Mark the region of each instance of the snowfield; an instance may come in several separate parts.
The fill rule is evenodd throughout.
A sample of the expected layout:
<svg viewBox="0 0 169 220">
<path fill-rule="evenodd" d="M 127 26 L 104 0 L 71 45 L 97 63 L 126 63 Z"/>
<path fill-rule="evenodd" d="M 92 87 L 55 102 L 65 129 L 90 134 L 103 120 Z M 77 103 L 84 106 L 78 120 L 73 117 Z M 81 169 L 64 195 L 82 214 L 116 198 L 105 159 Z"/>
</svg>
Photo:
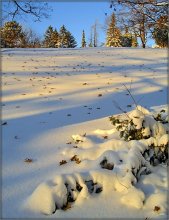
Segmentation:
<svg viewBox="0 0 169 220">
<path fill-rule="evenodd" d="M 167 75 L 167 50 L 161 49 L 103 48 L 87 48 L 85 49 L 2 49 L 2 123 L 2 210 L 3 218 L 86 218 L 100 218 L 167 219 L 167 195 L 168 191 L 167 174 L 167 158 L 162 155 L 167 154 L 168 136 Z M 133 129 L 138 130 L 133 139 L 133 133 L 128 134 Z M 135 105 L 131 95 L 133 96 L 137 106 Z"/>
</svg>

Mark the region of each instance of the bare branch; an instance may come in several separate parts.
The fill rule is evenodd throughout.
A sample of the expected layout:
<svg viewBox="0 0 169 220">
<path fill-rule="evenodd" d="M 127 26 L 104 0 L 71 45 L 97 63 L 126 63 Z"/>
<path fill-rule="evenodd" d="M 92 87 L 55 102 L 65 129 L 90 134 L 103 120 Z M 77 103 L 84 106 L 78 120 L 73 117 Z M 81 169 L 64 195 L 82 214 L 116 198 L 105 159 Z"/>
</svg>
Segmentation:
<svg viewBox="0 0 169 220">
<path fill-rule="evenodd" d="M 34 2 L 30 0 L 25 1 L 13 0 L 8 0 L 7 2 L 3 2 L 2 9 L 2 10 L 5 15 L 2 16 L 5 17 L 11 17 L 12 20 L 16 19 L 17 16 L 30 15 L 36 20 L 34 21 L 39 21 L 43 18 L 47 18 L 49 17 L 49 13 L 52 9 L 48 7 L 48 4 L 44 2 Z M 8 4 L 8 5 L 6 8 L 5 6 Z M 3 6 L 4 4 L 4 8 Z"/>
</svg>

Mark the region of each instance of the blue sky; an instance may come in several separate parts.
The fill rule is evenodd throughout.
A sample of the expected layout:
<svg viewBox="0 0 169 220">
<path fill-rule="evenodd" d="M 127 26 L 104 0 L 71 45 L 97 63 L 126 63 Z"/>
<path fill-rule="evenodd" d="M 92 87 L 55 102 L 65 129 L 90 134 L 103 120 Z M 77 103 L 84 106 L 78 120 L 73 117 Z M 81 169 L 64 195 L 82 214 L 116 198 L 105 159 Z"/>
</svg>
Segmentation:
<svg viewBox="0 0 169 220">
<path fill-rule="evenodd" d="M 99 32 L 99 42 L 104 42 L 105 40 L 105 33 L 102 28 L 105 22 L 105 17 L 106 19 L 105 12 L 106 12 L 111 14 L 112 10 L 109 9 L 109 5 L 108 2 L 102 2 L 98 3 L 94 2 L 56 2 L 58 3 L 54 2 L 49 4 L 53 9 L 53 13 L 52 11 L 49 19 L 43 19 L 42 22 L 32 22 L 29 18 L 29 22 L 23 22 L 23 25 L 30 27 L 36 31 L 38 31 L 41 36 L 42 36 L 49 25 L 53 25 L 52 26 L 57 28 L 57 31 L 64 24 L 68 30 L 72 33 L 76 40 L 79 46 L 81 45 L 81 41 L 82 31 L 84 28 L 86 35 L 86 40 L 88 41 L 90 36 L 90 32 L 91 26 L 95 23 L 96 19 L 100 25 Z"/>
<path fill-rule="evenodd" d="M 95 23 L 96 19 L 100 25 L 99 26 L 99 43 L 105 42 L 105 32 L 103 29 L 104 23 L 105 25 L 105 20 L 106 18 L 105 13 L 107 13 L 107 16 L 112 14 L 113 10 L 108 6 L 110 6 L 109 1 L 101 2 L 89 2 L 85 1 L 87 2 L 49 2 L 49 7 L 50 5 L 53 10 L 54 11 L 50 12 L 51 16 L 47 19 L 44 19 L 40 22 L 34 22 L 32 18 L 29 17 L 31 16 L 26 16 L 23 21 L 23 19 L 18 19 L 17 21 L 22 24 L 23 27 L 30 28 L 34 30 L 39 36 L 43 37 L 44 34 L 49 25 L 50 25 L 59 30 L 62 25 L 64 24 L 68 30 L 72 33 L 76 40 L 78 44 L 78 46 L 81 46 L 81 43 L 82 31 L 84 28 L 86 36 L 86 41 L 89 42 L 91 26 Z M 151 41 L 149 41 L 149 44 L 151 44 Z"/>
</svg>

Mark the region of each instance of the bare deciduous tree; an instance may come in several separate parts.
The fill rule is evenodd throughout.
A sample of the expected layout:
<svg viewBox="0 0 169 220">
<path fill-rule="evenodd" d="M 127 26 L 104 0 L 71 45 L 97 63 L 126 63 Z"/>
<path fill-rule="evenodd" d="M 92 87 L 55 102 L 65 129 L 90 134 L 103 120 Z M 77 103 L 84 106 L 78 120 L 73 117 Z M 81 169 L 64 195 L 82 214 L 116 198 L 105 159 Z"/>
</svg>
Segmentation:
<svg viewBox="0 0 169 220">
<path fill-rule="evenodd" d="M 164 0 L 110 0 L 110 7 L 114 7 L 116 8 L 118 4 L 118 6 L 127 7 L 132 12 L 136 12 L 144 14 L 144 15 L 147 19 L 153 23 L 157 21 L 157 20 L 161 15 L 168 14 L 168 5 L 169 5 L 168 1 Z M 140 7 L 141 8 L 144 7 L 144 11 L 140 11 Z"/>
<path fill-rule="evenodd" d="M 13 0 L 10 0 L 2 2 L 2 19 L 5 20 L 13 20 L 17 18 L 18 16 L 22 17 L 25 15 L 31 15 L 32 17 L 35 21 L 39 21 L 43 18 L 47 18 L 49 17 L 49 13 L 51 10 L 51 8 L 49 7 L 47 2 L 38 2 L 30 0 L 26 1 Z"/>
<path fill-rule="evenodd" d="M 123 29 L 127 26 L 134 35 L 140 38 L 142 45 L 143 49 L 144 48 L 146 47 L 147 37 L 149 32 L 151 34 L 155 25 L 157 20 L 162 16 L 160 15 L 167 15 L 168 13 L 168 2 L 165 0 L 112 0 L 114 1 L 110 1 L 110 7 L 118 9 L 116 11 L 116 12 L 120 26 L 121 25 Z M 166 23 L 162 25 L 168 25 L 166 21 Z"/>
</svg>

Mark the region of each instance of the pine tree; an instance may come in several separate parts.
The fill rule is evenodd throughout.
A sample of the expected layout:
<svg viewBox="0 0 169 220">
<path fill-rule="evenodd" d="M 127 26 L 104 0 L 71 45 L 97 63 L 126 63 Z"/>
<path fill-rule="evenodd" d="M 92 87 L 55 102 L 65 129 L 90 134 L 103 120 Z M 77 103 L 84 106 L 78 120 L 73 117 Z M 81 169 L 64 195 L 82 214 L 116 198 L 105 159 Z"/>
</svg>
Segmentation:
<svg viewBox="0 0 169 220">
<path fill-rule="evenodd" d="M 73 36 L 65 27 L 64 24 L 60 29 L 59 34 L 58 47 L 63 48 L 73 48 L 77 46 L 77 44 L 74 37 Z"/>
<path fill-rule="evenodd" d="M 58 47 L 63 48 L 69 47 L 68 46 L 68 40 L 67 31 L 64 25 L 60 28 L 59 34 Z"/>
<path fill-rule="evenodd" d="M 51 38 L 52 36 L 52 41 L 54 45 L 54 47 L 58 48 L 56 47 L 58 47 L 58 43 L 59 35 L 56 29 L 56 27 L 53 32 Z"/>
<path fill-rule="evenodd" d="M 9 21 L 11 22 L 6 22 L 3 27 L 2 27 L 0 31 L 1 33 L 1 43 L 3 44 L 2 46 L 11 48 L 18 47 L 24 47 L 25 40 L 25 36 L 23 32 L 22 27 L 20 24 L 15 21 Z"/>
<path fill-rule="evenodd" d="M 129 33 L 128 28 L 129 27 L 125 27 L 125 34 L 124 34 L 120 37 L 121 41 L 121 46 L 124 47 L 131 47 L 132 45 L 132 34 Z"/>
<path fill-rule="evenodd" d="M 120 38 L 121 34 L 119 29 L 116 26 L 116 18 L 114 12 L 111 17 L 111 20 L 109 26 L 107 30 L 107 35 L 106 46 L 111 47 L 111 46 L 114 47 L 119 47 L 121 46 L 121 42 Z"/>
<path fill-rule="evenodd" d="M 54 28 L 50 25 L 46 31 L 45 33 L 44 46 L 48 48 L 54 48 L 58 47 L 58 33 L 56 29 L 52 29 Z"/>
<path fill-rule="evenodd" d="M 66 47 L 71 48 L 75 48 L 77 45 L 77 43 L 73 35 L 68 31 L 67 32 L 68 42 L 68 46 Z"/>
<path fill-rule="evenodd" d="M 81 45 L 83 45 L 80 47 L 84 47 L 82 48 L 86 47 L 86 46 L 85 33 L 83 29 L 82 36 L 82 41 Z"/>
<path fill-rule="evenodd" d="M 168 17 L 166 16 L 161 16 L 158 20 L 156 25 L 155 26 L 153 33 L 153 37 L 155 40 L 156 44 L 162 48 L 167 47 L 168 47 L 168 25 L 167 27 Z"/>
</svg>

